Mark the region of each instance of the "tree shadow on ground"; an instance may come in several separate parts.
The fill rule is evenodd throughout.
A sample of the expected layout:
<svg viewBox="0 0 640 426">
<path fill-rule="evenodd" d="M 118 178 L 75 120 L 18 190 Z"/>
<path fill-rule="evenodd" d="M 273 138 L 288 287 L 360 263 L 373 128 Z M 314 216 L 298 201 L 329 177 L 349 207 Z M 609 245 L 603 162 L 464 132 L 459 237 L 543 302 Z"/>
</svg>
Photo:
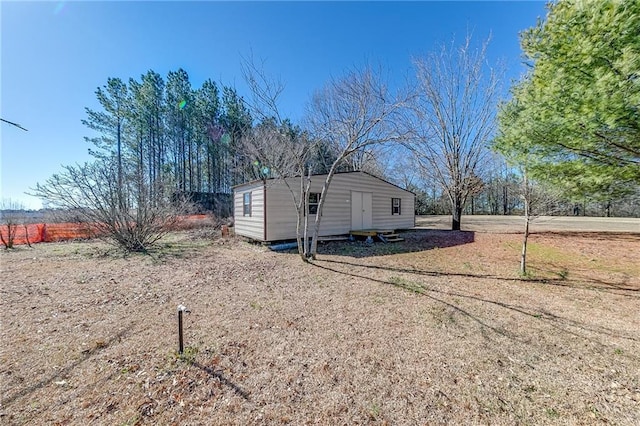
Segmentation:
<svg viewBox="0 0 640 426">
<path fill-rule="evenodd" d="M 382 269 L 410 274 L 418 272 L 418 275 L 441 276 L 460 276 L 477 278 L 506 279 L 504 278 L 466 274 L 426 273 L 412 270 L 365 265 L 328 260 L 315 260 L 312 265 L 322 269 L 356 278 L 369 280 L 378 283 L 395 287 L 421 295 L 451 308 L 478 324 L 483 328 L 510 339 L 520 341 L 517 335 L 501 327 L 496 327 L 489 324 L 489 320 L 484 320 L 470 311 L 446 300 L 445 297 L 459 298 L 495 306 L 512 311 L 538 321 L 544 322 L 561 332 L 587 340 L 602 346 L 609 346 L 599 341 L 569 329 L 572 328 L 600 335 L 635 341 L 640 341 L 636 336 L 623 335 L 616 330 L 598 326 L 593 326 L 555 314 L 543 309 L 536 309 L 498 301 L 456 291 L 449 291 L 438 289 L 420 282 L 399 278 L 386 280 L 367 276 L 363 274 L 356 273 L 356 267 Z M 330 267 L 331 263 L 339 265 L 348 265 L 348 271 L 341 270 L 336 267 Z M 321 264 L 326 263 L 330 265 Z"/>
<path fill-rule="evenodd" d="M 528 262 L 528 269 L 541 272 L 546 275 L 555 275 L 559 277 L 542 281 L 546 283 L 556 285 L 563 285 L 569 287 L 590 289 L 602 291 L 611 290 L 618 290 L 624 292 L 640 293 L 640 286 L 634 284 L 630 282 L 630 276 L 625 273 L 620 273 L 623 277 L 622 282 L 614 282 L 595 277 L 588 271 L 579 272 L 576 267 L 570 269 L 565 266 L 551 262 Z M 634 297 L 633 294 L 626 294 L 615 291 L 615 294 L 630 296 Z"/>
<path fill-rule="evenodd" d="M 500 335 L 515 340 L 515 336 L 502 329 L 493 326 L 484 321 L 470 312 L 443 299 L 434 296 L 430 290 L 417 283 L 410 282 L 405 280 L 385 280 L 369 277 L 352 272 L 342 271 L 341 270 L 320 264 L 322 262 L 332 262 L 324 260 L 320 261 L 315 260 L 312 264 L 317 267 L 325 270 L 357 278 L 365 279 L 379 283 L 396 287 L 419 294 L 444 305 L 450 308 L 475 322 L 482 327 L 490 330 Z M 360 267 L 365 265 L 356 265 Z M 349 270 L 354 271 L 351 267 Z M 334 262 L 335 263 L 343 263 L 341 262 Z M 350 264 L 345 262 L 344 264 Z"/>
<path fill-rule="evenodd" d="M 596 241 L 633 242 L 640 242 L 640 232 L 635 233 L 633 232 L 612 232 L 590 231 L 532 231 L 529 235 L 542 236 L 542 237 L 546 236 L 554 238 L 562 238 L 566 237 L 571 238 L 583 238 Z"/>
<path fill-rule="evenodd" d="M 131 332 L 132 328 L 128 327 L 112 336 L 108 341 L 101 343 L 92 348 L 82 351 L 80 357 L 66 366 L 52 374 L 29 386 L 12 394 L 3 400 L 3 405 L 8 405 L 18 399 L 34 392 L 48 385 L 55 380 L 59 378 L 63 378 L 70 372 L 77 367 L 81 365 L 91 358 L 110 347 L 112 343 L 121 341 L 125 336 Z"/>
<path fill-rule="evenodd" d="M 400 236 L 405 240 L 400 242 L 386 243 L 377 240 L 371 244 L 363 240 L 355 241 L 337 241 L 327 242 L 319 246 L 319 253 L 328 255 L 345 256 L 360 258 L 390 255 L 417 252 L 439 248 L 444 248 L 473 243 L 475 240 L 475 232 L 471 231 L 427 230 L 413 230 L 400 233 Z"/>
<path fill-rule="evenodd" d="M 565 266 L 546 263 L 542 265 L 529 261 L 530 268 L 541 272 L 542 277 L 527 276 L 523 277 L 472 273 L 435 271 L 424 269 L 411 269 L 380 265 L 370 265 L 353 262 L 337 260 L 325 260 L 329 262 L 342 263 L 348 265 L 387 270 L 393 272 L 407 273 L 431 276 L 452 276 L 509 281 L 520 280 L 524 282 L 534 283 L 607 292 L 627 297 L 640 297 L 640 287 L 630 284 L 628 278 L 623 282 L 618 282 L 597 278 L 592 275 L 573 271 L 567 271 Z M 324 245 L 320 248 L 319 253 L 325 255 L 342 256 L 356 259 L 415 252 L 452 247 L 473 243 L 475 239 L 475 231 L 425 230 L 411 230 L 401 234 L 405 241 L 396 243 L 367 243 L 363 241 L 347 242 L 331 242 Z M 547 235 L 553 238 L 562 237 L 579 237 L 612 241 L 637 241 L 640 235 L 623 233 L 577 232 L 546 232 L 536 234 L 542 236 Z"/>
<path fill-rule="evenodd" d="M 605 292 L 621 296 L 636 298 L 640 298 L 640 295 L 634 294 L 640 292 L 640 288 L 618 283 L 609 282 L 588 276 L 572 274 L 575 278 L 561 277 L 559 273 L 554 273 L 558 275 L 558 278 L 510 277 L 488 274 L 436 271 L 424 269 L 408 268 L 396 267 L 384 265 L 373 265 L 346 261 L 326 259 L 321 259 L 322 262 L 345 265 L 351 267 L 357 267 L 424 276 L 441 277 L 441 276 L 496 280 L 509 282 L 520 281 L 523 283 L 531 283 L 545 285 L 550 285 L 571 288 Z"/>
<path fill-rule="evenodd" d="M 209 375 L 213 378 L 216 379 L 222 384 L 228 387 L 244 399 L 248 401 L 249 399 L 249 393 L 233 382 L 226 378 L 224 374 L 220 371 L 208 366 L 203 365 L 196 361 L 192 363 L 193 366 L 198 368 Z"/>
</svg>

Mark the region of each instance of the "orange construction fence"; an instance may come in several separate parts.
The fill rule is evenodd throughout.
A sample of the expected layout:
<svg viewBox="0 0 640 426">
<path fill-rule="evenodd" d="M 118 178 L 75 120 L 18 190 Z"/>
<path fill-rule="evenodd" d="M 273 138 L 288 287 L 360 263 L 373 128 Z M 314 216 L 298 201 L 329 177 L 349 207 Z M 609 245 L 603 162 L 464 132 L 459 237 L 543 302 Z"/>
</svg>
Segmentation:
<svg viewBox="0 0 640 426">
<path fill-rule="evenodd" d="M 28 243 L 53 242 L 77 239 L 84 239 L 94 237 L 96 231 L 91 225 L 80 223 L 41 223 L 37 224 L 18 225 L 15 231 L 14 240 L 14 245 L 23 245 Z M 192 215 L 180 218 L 175 227 L 177 229 L 187 229 L 206 225 L 214 223 L 208 215 Z M 0 232 L 5 241 L 7 240 L 7 225 L 0 225 Z"/>
<path fill-rule="evenodd" d="M 54 223 L 50 224 L 43 223 L 39 224 L 18 225 L 14 237 L 14 245 L 18 245 L 30 243 L 51 242 L 68 240 L 73 239 L 88 238 L 92 236 L 90 228 L 86 224 L 68 223 Z M 8 230 L 6 226 L 1 226 L 0 231 L 6 242 L 7 236 Z"/>
</svg>

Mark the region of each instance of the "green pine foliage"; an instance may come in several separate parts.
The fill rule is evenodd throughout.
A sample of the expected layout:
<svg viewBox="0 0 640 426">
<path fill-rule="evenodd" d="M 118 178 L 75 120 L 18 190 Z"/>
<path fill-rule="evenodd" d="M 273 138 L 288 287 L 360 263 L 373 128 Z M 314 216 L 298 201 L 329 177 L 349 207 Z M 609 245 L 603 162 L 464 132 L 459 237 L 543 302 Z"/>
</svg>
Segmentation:
<svg viewBox="0 0 640 426">
<path fill-rule="evenodd" d="M 589 196 L 604 199 L 616 198 L 636 189 L 640 184 L 640 2 L 634 0 L 572 1 L 550 3 L 547 18 L 521 34 L 521 43 L 526 60 L 532 67 L 529 73 L 512 88 L 512 98 L 502 106 L 499 116 L 499 131 L 493 146 L 515 163 L 526 167 L 534 178 L 548 180 L 573 196 Z"/>
<path fill-rule="evenodd" d="M 96 93 L 101 109 L 86 109 L 87 117 L 82 122 L 93 134 L 85 138 L 91 145 L 89 152 L 100 162 L 116 161 L 118 170 L 118 180 L 122 188 L 134 186 L 137 192 L 152 203 L 176 193 L 195 192 L 229 193 L 232 186 L 244 182 L 251 169 L 251 162 L 243 157 L 237 142 L 244 130 L 252 125 L 252 120 L 243 100 L 233 88 L 224 86 L 221 91 L 215 82 L 207 80 L 198 88 L 193 88 L 186 70 L 181 69 L 167 73 L 166 79 L 151 69 L 139 79 L 130 78 L 128 83 L 118 78 L 108 78 L 107 84 L 97 89 Z"/>
</svg>

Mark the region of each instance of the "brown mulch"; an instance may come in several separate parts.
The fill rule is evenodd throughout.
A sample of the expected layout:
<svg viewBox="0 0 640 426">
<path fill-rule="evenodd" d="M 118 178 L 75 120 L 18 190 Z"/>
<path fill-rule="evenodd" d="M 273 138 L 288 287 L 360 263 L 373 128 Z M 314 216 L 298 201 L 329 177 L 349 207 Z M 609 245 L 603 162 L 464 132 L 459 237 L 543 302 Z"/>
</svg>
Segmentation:
<svg viewBox="0 0 640 426">
<path fill-rule="evenodd" d="M 520 235 L 426 230 L 405 233 L 403 243 L 334 242 L 321 246 L 319 260 L 305 265 L 295 253 L 276 253 L 238 239 L 206 238 L 194 231 L 178 233 L 151 255 L 123 255 L 95 241 L 42 244 L 2 253 L 0 378 L 1 390 L 0 424 L 169 424 L 401 424 L 640 424 L 640 234 L 534 234 L 529 247 L 529 275 L 522 279 L 518 273 Z M 176 306 L 182 302 L 192 311 L 185 316 L 185 354 L 177 356 Z"/>
</svg>

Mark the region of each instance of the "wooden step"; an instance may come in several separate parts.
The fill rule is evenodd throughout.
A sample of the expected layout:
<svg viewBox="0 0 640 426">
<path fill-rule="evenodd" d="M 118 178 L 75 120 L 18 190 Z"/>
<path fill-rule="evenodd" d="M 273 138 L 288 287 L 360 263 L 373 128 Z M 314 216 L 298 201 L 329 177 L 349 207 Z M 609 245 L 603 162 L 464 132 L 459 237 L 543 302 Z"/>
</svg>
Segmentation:
<svg viewBox="0 0 640 426">
<path fill-rule="evenodd" d="M 387 232 L 389 233 L 380 233 L 378 234 L 378 238 L 382 241 L 386 243 L 389 242 L 395 242 L 404 241 L 404 239 L 400 237 L 399 236 L 398 234 L 391 232 Z"/>
<path fill-rule="evenodd" d="M 381 236 L 385 238 L 386 239 L 392 238 L 396 238 L 400 235 L 399 234 L 393 233 L 390 233 L 386 234 L 378 234 Z"/>
<path fill-rule="evenodd" d="M 396 237 L 392 238 L 385 238 L 385 241 L 388 242 L 398 242 L 405 241 L 405 239 L 400 237 Z"/>
<path fill-rule="evenodd" d="M 367 237 L 367 242 L 372 242 L 372 238 L 375 237 L 384 242 L 395 242 L 404 241 L 394 230 L 384 229 L 380 230 L 370 229 L 365 230 L 354 230 L 350 231 L 350 239 L 354 239 L 355 236 L 362 237 Z"/>
</svg>

